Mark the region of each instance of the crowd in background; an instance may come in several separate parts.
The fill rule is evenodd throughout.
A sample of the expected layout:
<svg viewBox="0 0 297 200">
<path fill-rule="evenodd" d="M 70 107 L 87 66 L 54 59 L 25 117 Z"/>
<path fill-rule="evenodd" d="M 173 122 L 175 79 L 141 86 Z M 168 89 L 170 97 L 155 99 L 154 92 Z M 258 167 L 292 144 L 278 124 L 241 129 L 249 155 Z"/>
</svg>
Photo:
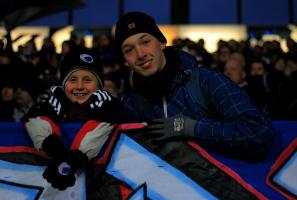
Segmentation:
<svg viewBox="0 0 297 200">
<path fill-rule="evenodd" d="M 297 93 L 295 87 L 297 84 L 297 44 L 289 37 L 286 41 L 288 52 L 283 52 L 278 41 L 268 41 L 258 45 L 251 47 L 249 41 L 239 41 L 231 40 L 227 41 L 219 40 L 217 47 L 217 51 L 213 53 L 209 53 L 204 46 L 204 40 L 194 41 L 178 38 L 173 41 L 173 46 L 184 50 L 195 56 L 198 62 L 197 68 L 203 66 L 212 68 L 220 71 L 241 87 L 246 93 L 256 104 L 259 108 L 274 120 L 285 119 L 283 120 L 297 119 Z M 74 35 L 68 40 L 63 42 L 61 54 L 57 54 L 54 42 L 49 38 L 44 39 L 41 50 L 37 50 L 33 39 L 28 42 L 24 45 L 19 47 L 17 52 L 14 52 L 5 47 L 4 42 L 0 40 L 0 88 L 1 92 L 0 107 L 0 121 L 21 121 L 23 116 L 38 99 L 39 95 L 45 90 L 54 85 L 59 85 L 59 64 L 64 55 L 69 51 L 80 48 L 86 48 L 84 41 Z M 122 62 L 116 51 L 113 40 L 113 37 L 105 34 L 99 34 L 94 36 L 92 50 L 101 57 L 103 63 L 104 83 L 104 87 L 114 96 L 120 98 L 122 94 L 126 92 L 131 88 L 129 80 L 129 70 Z"/>
</svg>

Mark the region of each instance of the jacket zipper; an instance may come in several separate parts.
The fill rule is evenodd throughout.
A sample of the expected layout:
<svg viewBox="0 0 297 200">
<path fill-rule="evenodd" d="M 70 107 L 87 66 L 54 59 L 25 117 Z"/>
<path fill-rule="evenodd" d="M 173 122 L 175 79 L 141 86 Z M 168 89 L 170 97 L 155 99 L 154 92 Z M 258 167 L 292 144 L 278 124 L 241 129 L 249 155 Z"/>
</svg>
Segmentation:
<svg viewBox="0 0 297 200">
<path fill-rule="evenodd" d="M 166 98 L 167 97 L 163 96 L 163 105 L 164 117 L 167 118 L 168 118 L 168 114 L 167 111 L 168 113 L 167 108 L 167 103 Z"/>
</svg>

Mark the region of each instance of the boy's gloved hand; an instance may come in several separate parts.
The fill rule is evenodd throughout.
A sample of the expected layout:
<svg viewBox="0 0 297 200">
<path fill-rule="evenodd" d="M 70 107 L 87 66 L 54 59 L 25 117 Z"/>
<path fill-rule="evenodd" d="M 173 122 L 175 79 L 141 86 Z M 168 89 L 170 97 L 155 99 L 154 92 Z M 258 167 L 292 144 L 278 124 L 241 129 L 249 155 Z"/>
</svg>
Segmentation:
<svg viewBox="0 0 297 200">
<path fill-rule="evenodd" d="M 43 176 L 50 184 L 51 182 L 52 187 L 56 188 L 60 190 L 64 190 L 68 187 L 72 187 L 74 184 L 76 179 L 75 174 L 75 172 L 87 162 L 88 160 L 87 156 L 80 151 L 78 150 L 72 150 L 68 151 L 61 152 L 59 157 L 57 157 L 51 161 L 51 162 L 45 170 L 43 174 Z"/>
<path fill-rule="evenodd" d="M 59 136 L 52 134 L 45 139 L 42 144 L 42 150 L 46 152 L 52 159 L 52 160 L 45 170 L 43 176 L 48 182 L 52 184 L 52 187 L 57 188 L 60 190 L 64 190 L 68 187 L 70 187 L 74 185 L 76 179 L 75 176 L 75 172 L 87 162 L 88 160 L 87 156 L 78 150 L 69 150 L 65 149 L 63 142 Z"/>
<path fill-rule="evenodd" d="M 120 121 L 120 100 L 110 95 L 107 91 L 101 90 L 97 90 L 91 95 L 89 99 L 85 102 L 89 108 L 89 117 L 87 118 L 92 119 L 98 121 L 102 121 L 114 123 L 119 123 Z"/>
<path fill-rule="evenodd" d="M 60 86 L 54 86 L 50 88 L 49 96 L 48 98 L 48 102 L 52 107 L 52 108 L 56 113 L 60 118 L 65 112 L 65 111 L 67 108 L 69 100 L 68 100 L 62 87 Z"/>
<path fill-rule="evenodd" d="M 148 126 L 146 127 L 147 131 L 158 137 L 154 141 L 159 142 L 175 137 L 188 136 L 193 136 L 194 134 L 194 130 L 196 122 L 196 120 L 194 120 L 186 116 L 180 115 L 176 115 L 176 116 L 168 118 L 157 119 L 152 121 L 148 123 Z"/>
<path fill-rule="evenodd" d="M 91 96 L 88 101 L 89 101 L 89 105 L 91 109 L 94 109 L 102 107 L 103 103 L 106 101 L 111 101 L 112 99 L 111 95 L 106 91 L 102 90 L 98 90 L 94 92 Z"/>
</svg>

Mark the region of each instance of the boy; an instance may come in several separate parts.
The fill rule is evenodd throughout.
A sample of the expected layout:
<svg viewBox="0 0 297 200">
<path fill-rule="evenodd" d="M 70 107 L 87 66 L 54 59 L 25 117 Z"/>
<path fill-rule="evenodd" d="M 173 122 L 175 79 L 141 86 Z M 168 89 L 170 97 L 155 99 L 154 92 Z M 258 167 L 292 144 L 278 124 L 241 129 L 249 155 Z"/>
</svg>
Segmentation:
<svg viewBox="0 0 297 200">
<path fill-rule="evenodd" d="M 35 148 L 40 149 L 53 159 L 43 174 L 44 178 L 51 183 L 53 187 L 63 190 L 70 186 L 73 186 L 75 181 L 75 172 L 90 160 L 97 156 L 113 129 L 113 124 L 119 121 L 119 104 L 117 100 L 103 90 L 102 65 L 100 59 L 89 53 L 74 51 L 67 54 L 62 61 L 60 67 L 60 76 L 61 86 L 53 86 L 47 94 L 43 96 L 39 102 L 31 109 L 25 119 L 25 127 L 29 135 L 33 142 Z M 84 124 L 76 135 L 71 145 L 70 150 L 66 148 L 62 140 L 62 134 L 59 125 L 62 122 L 83 122 Z"/>
</svg>

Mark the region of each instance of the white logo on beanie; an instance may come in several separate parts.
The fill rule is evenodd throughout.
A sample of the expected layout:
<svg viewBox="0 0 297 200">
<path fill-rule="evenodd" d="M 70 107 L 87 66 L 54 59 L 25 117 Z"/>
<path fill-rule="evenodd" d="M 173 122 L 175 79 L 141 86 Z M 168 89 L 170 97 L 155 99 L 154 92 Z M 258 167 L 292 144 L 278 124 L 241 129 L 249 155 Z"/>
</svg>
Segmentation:
<svg viewBox="0 0 297 200">
<path fill-rule="evenodd" d="M 87 54 L 81 54 L 80 57 L 81 60 L 87 63 L 93 63 L 93 57 L 91 55 Z"/>
</svg>

